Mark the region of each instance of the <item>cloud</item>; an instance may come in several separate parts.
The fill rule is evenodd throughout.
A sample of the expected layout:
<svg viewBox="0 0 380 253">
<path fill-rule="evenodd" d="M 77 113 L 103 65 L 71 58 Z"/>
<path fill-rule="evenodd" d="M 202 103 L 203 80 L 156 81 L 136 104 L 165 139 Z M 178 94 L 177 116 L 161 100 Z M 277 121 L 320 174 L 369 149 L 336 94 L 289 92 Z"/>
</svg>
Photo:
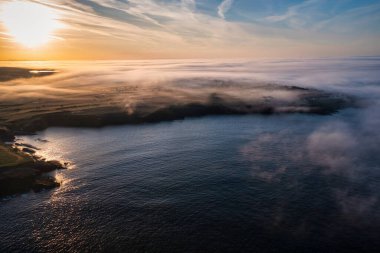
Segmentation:
<svg viewBox="0 0 380 253">
<path fill-rule="evenodd" d="M 194 0 L 181 0 L 182 4 L 184 8 L 187 8 L 191 10 L 195 10 L 196 6 L 196 1 Z"/>
<path fill-rule="evenodd" d="M 234 2 L 230 0 L 221 1 L 219 5 L 191 0 L 172 1 L 138 0 L 123 1 L 105 0 L 59 0 L 55 1 L 35 0 L 33 2 L 42 4 L 55 9 L 65 27 L 56 31 L 53 36 L 65 39 L 56 40 L 36 53 L 21 51 L 17 44 L 11 42 L 11 38 L 0 24 L 1 46 L 8 49 L 1 55 L 1 59 L 26 59 L 36 57 L 40 59 L 104 59 L 157 58 L 192 58 L 287 57 L 332 56 L 352 54 L 368 55 L 379 53 L 379 47 L 375 42 L 379 36 L 376 32 L 368 33 L 377 25 L 378 8 L 362 7 L 362 11 L 351 11 L 352 15 L 338 13 L 335 18 L 325 18 L 326 13 L 315 9 L 319 4 L 310 0 L 299 5 L 289 7 L 288 12 L 273 15 L 263 19 L 252 18 L 252 22 L 242 17 L 240 7 L 236 2 L 236 11 L 229 22 L 225 22 L 224 18 Z M 356 24 L 350 30 L 346 27 L 354 17 Z M 372 10 L 371 19 L 365 19 L 365 12 Z M 328 23 L 323 24 L 319 19 L 320 16 Z M 354 35 L 363 31 L 367 32 L 361 36 Z M 213 13 L 216 8 L 218 16 Z M 249 12 L 250 4 L 246 7 Z"/>
<path fill-rule="evenodd" d="M 234 1 L 235 0 L 223 0 L 223 1 L 217 8 L 219 17 L 223 19 L 225 19 L 225 15 L 231 8 Z"/>
<path fill-rule="evenodd" d="M 31 117 L 60 112 L 87 112 L 95 109 L 107 116 L 109 112 L 119 113 L 124 119 L 129 119 L 124 113 L 139 119 L 158 120 L 178 119 L 183 117 L 222 114 L 293 113 L 297 112 L 308 113 L 330 113 L 343 107 L 353 105 L 351 100 L 342 95 L 337 100 L 332 94 L 317 90 L 293 87 L 288 83 L 275 81 L 273 71 L 279 74 L 282 70 L 289 74 L 289 67 L 295 63 L 281 62 L 255 62 L 239 60 L 228 62 L 224 61 L 200 60 L 185 61 L 175 60 L 160 61 L 124 61 L 78 62 L 45 62 L 39 63 L 38 69 L 53 69 L 58 71 L 50 75 L 36 78 L 30 75 L 29 69 L 34 63 L 15 62 L 12 69 L 2 69 L 7 73 L 13 72 L 0 85 L 0 107 L 7 108 L 1 111 L 0 119 L 21 119 L 25 116 Z M 318 104 L 321 98 L 323 103 Z M 324 103 L 331 100 L 331 103 Z"/>
<path fill-rule="evenodd" d="M 356 141 L 354 135 L 350 131 L 347 125 L 341 122 L 333 122 L 323 126 L 309 136 L 307 142 L 307 146 L 306 148 L 310 159 L 324 168 L 326 168 L 325 172 L 330 173 L 347 173 L 352 171 L 349 169 L 355 161 L 356 156 L 354 155 L 358 143 Z"/>
<path fill-rule="evenodd" d="M 59 0 L 53 4 L 38 0 L 41 3 L 59 10 L 62 22 L 68 25 L 63 37 L 67 39 L 66 43 L 71 43 L 72 48 L 81 41 L 86 41 L 88 37 L 93 39 L 91 48 L 82 46 L 81 50 L 91 49 L 91 53 L 102 52 L 97 49 L 93 50 L 95 46 L 107 45 L 106 51 L 114 51 L 114 56 L 119 51 L 133 51 L 128 54 L 141 54 L 141 52 L 154 58 L 165 57 L 186 58 L 193 54 L 203 58 L 211 53 L 218 55 L 223 51 L 224 56 L 236 55 L 236 49 L 224 50 L 234 45 L 248 46 L 251 37 L 250 31 L 243 29 L 241 25 L 236 23 L 226 23 L 215 17 L 196 10 L 196 1 L 188 0 L 165 2 L 148 0 L 144 1 L 133 0 L 122 2 L 106 0 L 83 0 L 79 1 L 67 0 Z M 83 34 L 87 34 L 86 39 Z M 210 45 L 213 45 L 211 50 Z"/>
<path fill-rule="evenodd" d="M 347 215 L 351 218 L 369 217 L 373 217 L 373 219 L 378 220 L 380 219 L 379 210 L 379 196 L 374 195 L 366 196 L 360 195 L 354 192 L 347 190 L 348 189 L 342 190 L 340 189 L 335 191 L 335 196 L 339 205 L 341 208 L 343 213 Z"/>
<path fill-rule="evenodd" d="M 318 0 L 308 0 L 304 2 L 300 4 L 299 4 L 289 7 L 286 13 L 281 15 L 275 15 L 266 17 L 266 20 L 273 22 L 278 22 L 288 20 L 299 15 L 301 10 L 310 6 L 318 3 L 320 1 Z"/>
<path fill-rule="evenodd" d="M 298 151 L 288 148 L 294 146 L 295 139 L 289 139 L 290 132 L 285 131 L 281 131 L 277 133 L 264 133 L 258 136 L 253 140 L 243 146 L 240 151 L 245 160 L 249 160 L 252 164 L 250 173 L 252 177 L 260 179 L 267 182 L 278 182 L 280 177 L 287 173 L 289 169 L 296 159 L 295 155 Z"/>
<path fill-rule="evenodd" d="M 285 13 L 281 15 L 277 15 L 269 16 L 265 18 L 267 21 L 276 23 L 279 22 L 283 22 L 287 23 L 290 27 L 298 29 L 302 27 L 309 21 L 307 20 L 311 18 L 310 12 L 309 15 L 304 15 L 304 12 L 314 6 L 320 3 L 320 0 L 308 0 L 300 4 L 294 5 L 288 8 L 288 9 Z"/>
</svg>

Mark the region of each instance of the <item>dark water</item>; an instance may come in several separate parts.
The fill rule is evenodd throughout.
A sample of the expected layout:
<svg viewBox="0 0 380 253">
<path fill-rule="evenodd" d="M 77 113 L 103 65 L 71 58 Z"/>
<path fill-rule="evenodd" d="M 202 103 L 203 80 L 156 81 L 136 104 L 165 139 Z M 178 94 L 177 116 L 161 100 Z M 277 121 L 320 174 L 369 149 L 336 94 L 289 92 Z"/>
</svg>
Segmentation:
<svg viewBox="0 0 380 253">
<path fill-rule="evenodd" d="M 264 116 L 210 117 L 165 123 L 134 126 L 111 127 L 100 129 L 75 129 L 53 128 L 31 137 L 23 137 L 24 141 L 34 144 L 42 149 L 40 153 L 50 158 L 60 158 L 74 163 L 70 170 L 57 172 L 57 178 L 63 181 L 63 186 L 57 189 L 40 193 L 30 193 L 0 201 L 0 252 L 91 252 L 95 251 L 114 252 L 380 252 L 380 168 L 377 135 L 366 127 L 371 123 L 361 124 L 363 112 L 358 108 L 330 116 L 295 115 L 285 116 Z M 41 142 L 38 138 L 50 141 Z"/>
</svg>

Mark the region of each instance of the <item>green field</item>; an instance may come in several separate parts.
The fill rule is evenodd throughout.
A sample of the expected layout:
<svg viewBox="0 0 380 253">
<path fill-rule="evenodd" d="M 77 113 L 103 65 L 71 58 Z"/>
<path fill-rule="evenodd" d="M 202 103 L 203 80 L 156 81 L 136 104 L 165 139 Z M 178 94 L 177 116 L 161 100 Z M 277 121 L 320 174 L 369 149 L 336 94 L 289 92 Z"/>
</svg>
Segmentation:
<svg viewBox="0 0 380 253">
<path fill-rule="evenodd" d="M 0 168 L 18 166 L 29 161 L 30 160 L 26 157 L 17 153 L 10 148 L 7 147 L 0 144 Z"/>
</svg>

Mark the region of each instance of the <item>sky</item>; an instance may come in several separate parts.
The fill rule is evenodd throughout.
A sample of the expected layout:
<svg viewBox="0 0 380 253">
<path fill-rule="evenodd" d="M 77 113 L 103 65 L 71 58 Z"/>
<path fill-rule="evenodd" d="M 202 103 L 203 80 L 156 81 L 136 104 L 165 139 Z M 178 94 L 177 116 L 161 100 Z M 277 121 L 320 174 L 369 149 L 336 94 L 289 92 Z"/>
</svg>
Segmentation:
<svg viewBox="0 0 380 253">
<path fill-rule="evenodd" d="M 70 60 L 103 59 L 153 59 L 198 58 L 309 58 L 363 56 L 380 56 L 380 0 L 53 0 L 0 0 L 0 60 Z"/>
</svg>

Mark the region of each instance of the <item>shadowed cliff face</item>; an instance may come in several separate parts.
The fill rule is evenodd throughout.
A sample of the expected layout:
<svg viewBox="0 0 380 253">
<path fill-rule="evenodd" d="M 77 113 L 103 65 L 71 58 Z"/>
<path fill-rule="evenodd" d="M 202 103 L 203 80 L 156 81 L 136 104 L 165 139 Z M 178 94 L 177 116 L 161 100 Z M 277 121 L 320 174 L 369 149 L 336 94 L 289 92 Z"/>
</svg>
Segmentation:
<svg viewBox="0 0 380 253">
<path fill-rule="evenodd" d="M 268 79 L 269 74 L 263 75 L 265 66 L 239 62 L 227 64 L 219 62 L 191 62 L 186 64 L 178 61 L 170 62 L 157 61 L 147 62 L 140 62 L 52 63 L 48 62 L 39 64 L 39 68 L 31 68 L 31 62 L 26 68 L 14 67 L 0 69 L 7 74 L 0 79 L 0 124 L 19 130 L 31 131 L 40 130 L 50 126 L 101 126 L 111 124 L 154 122 L 209 115 L 236 114 L 308 113 L 331 114 L 341 109 L 358 105 L 353 97 L 334 91 L 324 91 L 311 85 L 303 87 L 289 81 L 275 82 Z"/>
</svg>

